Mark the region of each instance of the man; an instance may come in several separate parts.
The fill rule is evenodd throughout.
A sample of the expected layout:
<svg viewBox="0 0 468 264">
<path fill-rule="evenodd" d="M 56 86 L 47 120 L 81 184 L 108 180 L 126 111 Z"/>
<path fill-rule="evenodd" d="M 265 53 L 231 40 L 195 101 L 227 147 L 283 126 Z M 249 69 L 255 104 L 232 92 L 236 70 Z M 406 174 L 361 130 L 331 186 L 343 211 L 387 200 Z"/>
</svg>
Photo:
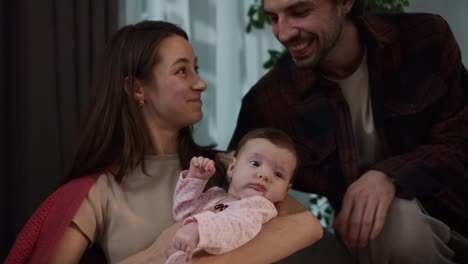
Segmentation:
<svg viewBox="0 0 468 264">
<path fill-rule="evenodd" d="M 338 212 L 334 228 L 355 260 L 361 263 L 453 263 L 463 257 L 458 249 L 468 234 L 468 75 L 461 61 L 460 50 L 447 24 L 441 17 L 427 14 L 400 14 L 367 16 L 363 15 L 363 3 L 359 0 L 264 0 L 265 11 L 271 21 L 273 33 L 288 50 L 288 54 L 282 56 L 272 70 L 259 80 L 244 98 L 236 129 L 229 147 L 233 150 L 242 135 L 255 128 L 271 126 L 283 129 L 297 142 L 300 164 L 293 189 L 326 195 Z M 322 263 L 330 263 L 325 255 Z"/>
</svg>

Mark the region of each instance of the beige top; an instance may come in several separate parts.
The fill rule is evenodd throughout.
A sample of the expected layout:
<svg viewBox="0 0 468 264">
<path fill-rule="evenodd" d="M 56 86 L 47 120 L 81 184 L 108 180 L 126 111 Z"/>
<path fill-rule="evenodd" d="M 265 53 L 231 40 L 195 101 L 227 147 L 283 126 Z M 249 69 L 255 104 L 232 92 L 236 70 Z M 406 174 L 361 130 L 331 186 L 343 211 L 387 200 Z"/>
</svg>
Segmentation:
<svg viewBox="0 0 468 264">
<path fill-rule="evenodd" d="M 382 155 L 378 137 L 375 128 L 373 116 L 371 97 L 369 93 L 369 81 L 367 61 L 367 56 L 365 52 L 359 67 L 352 75 L 345 79 L 336 81 L 341 88 L 344 97 L 347 102 L 351 117 L 355 142 L 358 148 L 359 158 L 359 165 L 360 169 L 365 169 L 376 161 L 380 155 Z"/>
<path fill-rule="evenodd" d="M 93 243 L 97 241 L 101 246 L 109 263 L 115 263 L 143 250 L 153 243 L 162 231 L 174 222 L 172 215 L 173 195 L 178 178 L 181 171 L 178 155 L 166 155 L 162 156 L 149 156 L 145 158 L 147 172 L 150 176 L 143 173 L 140 166 L 131 173 L 125 176 L 119 185 L 112 175 L 108 173 L 101 175 L 91 189 L 73 221 Z"/>
</svg>

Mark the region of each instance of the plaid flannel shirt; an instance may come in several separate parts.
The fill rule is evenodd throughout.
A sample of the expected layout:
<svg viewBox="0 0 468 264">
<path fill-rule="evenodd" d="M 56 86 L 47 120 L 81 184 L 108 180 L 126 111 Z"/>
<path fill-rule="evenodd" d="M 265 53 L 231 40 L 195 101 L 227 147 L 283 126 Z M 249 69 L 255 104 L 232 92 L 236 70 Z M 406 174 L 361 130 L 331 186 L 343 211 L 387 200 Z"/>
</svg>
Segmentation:
<svg viewBox="0 0 468 264">
<path fill-rule="evenodd" d="M 387 14 L 361 17 L 356 23 L 367 49 L 370 93 L 373 105 L 374 121 L 385 157 L 368 168 L 381 171 L 393 178 L 397 188 L 397 196 L 405 198 L 418 198 L 428 213 L 468 237 L 468 74 L 461 61 L 460 50 L 448 25 L 441 17 L 427 14 Z M 234 149 L 242 136 L 250 130 L 260 127 L 276 127 L 288 133 L 296 143 L 300 160 L 300 165 L 292 188 L 327 196 L 335 208 L 339 210 L 343 196 L 348 186 L 365 171 L 358 169 L 358 152 L 354 140 L 349 109 L 339 87 L 335 83 L 325 80 L 313 69 L 298 69 L 287 53 L 280 58 L 274 67 L 253 86 L 243 99 L 236 129 L 228 149 Z"/>
</svg>

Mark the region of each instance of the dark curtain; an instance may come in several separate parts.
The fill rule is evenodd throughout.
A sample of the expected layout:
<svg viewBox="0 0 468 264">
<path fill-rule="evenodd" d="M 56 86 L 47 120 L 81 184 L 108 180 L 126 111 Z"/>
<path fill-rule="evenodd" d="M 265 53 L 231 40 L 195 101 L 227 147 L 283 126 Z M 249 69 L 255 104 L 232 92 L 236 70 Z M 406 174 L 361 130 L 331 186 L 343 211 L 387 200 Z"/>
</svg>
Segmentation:
<svg viewBox="0 0 468 264">
<path fill-rule="evenodd" d="M 75 146 L 79 121 L 90 96 L 90 86 L 93 76 L 93 67 L 110 35 L 117 27 L 118 0 L 1 0 L 0 9 L 0 139 L 0 210 L 0 263 L 5 258 L 17 234 L 30 216 L 40 204 L 65 178 L 64 173 Z"/>
</svg>

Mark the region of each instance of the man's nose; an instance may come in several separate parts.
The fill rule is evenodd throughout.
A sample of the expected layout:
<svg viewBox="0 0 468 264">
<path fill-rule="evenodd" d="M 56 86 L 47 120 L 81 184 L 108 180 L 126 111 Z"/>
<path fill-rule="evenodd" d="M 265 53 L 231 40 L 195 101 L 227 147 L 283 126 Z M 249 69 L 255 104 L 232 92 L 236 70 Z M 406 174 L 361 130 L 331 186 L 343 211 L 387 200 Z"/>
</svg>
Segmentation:
<svg viewBox="0 0 468 264">
<path fill-rule="evenodd" d="M 298 35 L 299 30 L 295 27 L 286 19 L 282 19 L 284 18 L 278 20 L 276 27 L 278 40 L 282 43 L 286 43 L 294 38 Z"/>
</svg>

